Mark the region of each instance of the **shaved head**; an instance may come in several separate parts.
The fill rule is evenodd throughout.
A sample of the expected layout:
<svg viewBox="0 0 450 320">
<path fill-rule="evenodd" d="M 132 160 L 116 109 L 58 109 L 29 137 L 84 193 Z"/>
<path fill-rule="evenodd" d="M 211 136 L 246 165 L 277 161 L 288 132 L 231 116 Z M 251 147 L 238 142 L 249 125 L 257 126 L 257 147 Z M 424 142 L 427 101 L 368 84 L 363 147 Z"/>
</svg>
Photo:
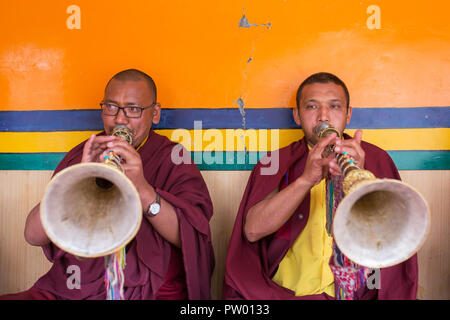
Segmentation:
<svg viewBox="0 0 450 320">
<path fill-rule="evenodd" d="M 302 82 L 298 89 L 296 98 L 297 108 L 299 108 L 301 99 L 302 91 L 305 86 L 316 83 L 323 83 L 321 84 L 329 83 L 333 83 L 343 88 L 345 94 L 347 111 L 349 107 L 349 102 L 350 98 L 348 89 L 343 81 L 333 74 L 325 72 L 320 72 L 314 74 L 310 76 Z"/>
<path fill-rule="evenodd" d="M 139 70 L 135 69 L 128 69 L 120 72 L 115 75 L 111 78 L 106 86 L 107 87 L 112 80 L 123 81 L 142 81 L 142 80 L 146 82 L 149 89 L 154 95 L 154 100 L 156 103 L 157 95 L 157 91 L 155 83 L 151 77 L 145 73 Z"/>
</svg>

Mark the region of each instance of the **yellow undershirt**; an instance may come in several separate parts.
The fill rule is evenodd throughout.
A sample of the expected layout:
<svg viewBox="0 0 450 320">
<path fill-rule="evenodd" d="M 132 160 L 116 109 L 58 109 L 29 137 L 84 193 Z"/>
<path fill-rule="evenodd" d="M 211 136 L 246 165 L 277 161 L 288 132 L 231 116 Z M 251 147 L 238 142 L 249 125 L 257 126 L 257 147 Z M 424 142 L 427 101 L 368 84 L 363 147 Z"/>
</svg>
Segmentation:
<svg viewBox="0 0 450 320">
<path fill-rule="evenodd" d="M 277 271 L 272 280 L 278 284 L 295 292 L 295 296 L 300 296 L 325 293 L 334 297 L 334 277 L 329 266 L 329 260 L 332 253 L 332 237 L 327 234 L 326 227 L 326 190 L 325 179 L 311 189 L 310 206 L 310 214 L 306 225 L 280 263 Z"/>
<path fill-rule="evenodd" d="M 141 143 L 136 150 L 136 151 L 140 151 L 138 150 L 144 145 L 147 140 L 149 136 L 148 134 L 147 136 L 143 141 L 142 143 L 141 141 Z"/>
</svg>

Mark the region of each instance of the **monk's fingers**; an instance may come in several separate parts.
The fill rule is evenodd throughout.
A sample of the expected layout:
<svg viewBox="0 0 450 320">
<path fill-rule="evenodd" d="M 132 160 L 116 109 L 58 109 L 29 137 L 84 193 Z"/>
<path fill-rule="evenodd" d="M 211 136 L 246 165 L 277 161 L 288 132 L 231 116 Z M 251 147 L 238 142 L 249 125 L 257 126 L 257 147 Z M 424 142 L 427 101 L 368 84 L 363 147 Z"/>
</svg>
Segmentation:
<svg viewBox="0 0 450 320">
<path fill-rule="evenodd" d="M 101 157 L 105 158 L 111 152 L 118 155 L 124 160 L 128 163 L 132 164 L 134 163 L 138 163 L 142 162 L 139 154 L 137 153 L 135 149 L 131 147 L 128 143 L 122 144 L 118 143 L 115 143 L 111 144 L 107 144 L 108 148 L 103 151 L 101 155 Z"/>
<path fill-rule="evenodd" d="M 352 139 L 342 140 L 336 141 L 336 143 L 334 151 L 338 153 L 342 153 L 346 152 L 352 156 L 353 157 L 360 158 L 364 158 L 364 151 L 361 146 L 360 144 L 360 135 L 358 135 L 359 137 L 358 139 Z"/>
<path fill-rule="evenodd" d="M 104 162 L 106 158 L 104 157 L 108 155 L 108 153 L 109 153 L 107 148 L 103 147 L 100 147 L 93 151 L 93 156 L 95 156 L 97 162 Z"/>
<path fill-rule="evenodd" d="M 95 134 L 92 134 L 88 140 L 86 142 L 84 146 L 84 149 L 82 150 L 88 150 L 93 149 L 91 148 L 95 145 L 95 141 L 96 137 Z"/>
<path fill-rule="evenodd" d="M 357 130 L 356 130 L 355 134 L 353 138 L 353 139 L 357 141 L 358 144 L 360 144 L 362 140 L 362 131 L 363 130 L 359 129 Z"/>
<path fill-rule="evenodd" d="M 95 142 L 100 143 L 106 143 L 112 141 L 117 140 L 117 137 L 113 136 L 106 136 L 102 135 L 104 136 L 95 136 Z"/>
<path fill-rule="evenodd" d="M 93 160 L 92 154 L 93 146 L 95 138 L 95 134 L 92 134 L 88 140 L 86 142 L 83 148 L 83 152 L 81 162 L 89 162 Z"/>
<path fill-rule="evenodd" d="M 341 153 L 348 150 L 343 150 L 340 148 L 354 148 L 359 153 L 361 153 L 362 149 L 360 145 L 361 144 L 362 134 L 362 130 L 358 129 L 355 133 L 354 137 L 350 139 L 340 139 L 336 141 L 335 147 L 335 151 L 339 153 Z"/>
<path fill-rule="evenodd" d="M 93 135 L 94 137 L 94 138 L 91 143 L 91 147 L 95 148 L 102 147 L 106 148 L 106 144 L 109 142 L 113 141 L 117 138 L 113 136 L 97 136 Z M 92 136 L 91 137 L 89 140 L 91 140 Z"/>
<path fill-rule="evenodd" d="M 328 168 L 330 164 L 330 162 L 332 162 L 333 161 L 328 158 L 323 158 L 315 161 L 315 166 L 316 164 L 317 168 L 323 169 L 324 168 L 328 169 Z"/>
<path fill-rule="evenodd" d="M 349 145 L 351 146 L 344 146 L 340 145 L 342 146 L 336 146 L 334 150 L 337 153 L 344 154 L 344 155 L 346 154 L 354 158 L 355 160 L 358 156 L 359 159 L 359 152 L 356 147 Z"/>
<path fill-rule="evenodd" d="M 322 156 L 326 147 L 332 144 L 334 144 L 334 142 L 336 139 L 337 135 L 334 133 L 332 133 L 332 134 L 324 138 L 320 139 L 318 143 L 311 149 L 311 153 L 317 158 L 322 158 Z"/>
<path fill-rule="evenodd" d="M 122 163 L 122 168 L 127 175 L 128 175 L 127 172 L 134 172 L 141 171 L 141 165 L 140 167 L 138 163 L 131 163 L 125 162 L 127 163 Z"/>
<path fill-rule="evenodd" d="M 347 157 L 351 157 L 352 161 L 359 167 L 362 169 L 364 168 L 365 159 L 365 155 L 364 150 L 361 149 L 363 148 L 345 147 L 341 147 L 340 146 L 339 151 L 335 151 L 342 154 Z"/>
<path fill-rule="evenodd" d="M 331 176 L 338 176 L 342 174 L 341 170 L 335 158 L 331 159 L 327 158 L 329 159 L 323 159 L 321 165 L 322 163 L 322 177 L 325 178 L 329 178 L 331 174 Z"/>
<path fill-rule="evenodd" d="M 115 148 L 120 147 L 123 149 L 131 151 L 129 152 L 135 151 L 134 147 L 128 143 L 124 140 L 116 137 L 116 139 L 112 141 L 107 142 L 106 145 L 109 148 Z"/>
<path fill-rule="evenodd" d="M 105 149 L 106 149 L 106 144 L 111 141 L 112 141 L 116 138 L 115 137 L 107 136 L 97 136 L 93 133 L 85 144 L 83 151 L 82 162 L 93 161 L 99 155 L 97 154 Z"/>
<path fill-rule="evenodd" d="M 335 161 L 330 161 L 328 166 L 330 174 L 334 176 L 338 176 L 342 174 L 342 172 L 340 168 L 335 159 L 333 160 Z"/>
</svg>

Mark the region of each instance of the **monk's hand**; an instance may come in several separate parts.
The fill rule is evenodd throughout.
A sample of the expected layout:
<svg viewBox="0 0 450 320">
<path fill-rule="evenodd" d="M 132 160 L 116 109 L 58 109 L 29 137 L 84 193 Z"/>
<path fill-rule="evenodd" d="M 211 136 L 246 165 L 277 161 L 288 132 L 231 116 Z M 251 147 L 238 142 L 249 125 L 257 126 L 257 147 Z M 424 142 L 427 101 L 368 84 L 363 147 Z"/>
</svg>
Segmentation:
<svg viewBox="0 0 450 320">
<path fill-rule="evenodd" d="M 354 137 L 351 139 L 338 139 L 335 143 L 335 147 L 334 151 L 341 154 L 345 152 L 354 159 L 355 163 L 357 164 L 359 168 L 364 169 L 365 159 L 365 153 L 361 146 L 362 135 L 362 131 L 358 129 L 355 133 Z M 342 174 L 341 170 L 336 161 L 334 161 L 330 166 L 330 173 L 334 175 L 338 175 Z"/>
<path fill-rule="evenodd" d="M 93 133 L 84 146 L 83 151 L 81 162 L 103 162 L 103 159 L 100 159 L 100 155 L 106 150 L 108 142 L 115 140 L 115 136 L 97 136 Z"/>
<path fill-rule="evenodd" d="M 327 157 L 323 157 L 324 153 L 326 147 L 331 144 L 335 141 L 337 136 L 334 132 L 333 134 L 319 140 L 319 141 L 316 145 L 312 147 L 308 154 L 306 162 L 305 169 L 301 177 L 307 182 L 310 187 L 316 185 L 324 178 L 328 175 L 328 169 L 331 165 L 329 164 L 336 160 L 333 158 L 333 154 L 329 154 Z"/>
<path fill-rule="evenodd" d="M 133 183 L 137 189 L 137 190 L 141 195 L 141 191 L 149 187 L 149 185 L 144 176 L 143 170 L 143 166 L 141 157 L 134 147 L 127 142 L 123 139 L 119 137 L 115 137 L 114 141 L 111 141 L 106 144 L 107 148 L 100 156 L 101 160 L 111 151 L 118 155 L 123 159 L 121 164 L 125 174 Z"/>
</svg>

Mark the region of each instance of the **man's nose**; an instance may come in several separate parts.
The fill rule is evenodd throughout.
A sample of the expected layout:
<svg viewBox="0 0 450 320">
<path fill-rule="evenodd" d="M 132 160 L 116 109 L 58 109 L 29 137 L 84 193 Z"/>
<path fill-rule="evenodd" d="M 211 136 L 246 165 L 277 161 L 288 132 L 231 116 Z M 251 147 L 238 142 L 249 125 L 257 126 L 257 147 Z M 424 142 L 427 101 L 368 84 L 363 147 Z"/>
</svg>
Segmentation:
<svg viewBox="0 0 450 320">
<path fill-rule="evenodd" d="M 329 122 L 329 115 L 328 108 L 324 106 L 321 106 L 319 109 L 319 121 L 324 122 Z"/>
<path fill-rule="evenodd" d="M 115 118 L 115 122 L 118 124 L 127 124 L 128 122 L 128 118 L 125 116 L 124 109 L 119 109 L 118 113 Z"/>
</svg>

